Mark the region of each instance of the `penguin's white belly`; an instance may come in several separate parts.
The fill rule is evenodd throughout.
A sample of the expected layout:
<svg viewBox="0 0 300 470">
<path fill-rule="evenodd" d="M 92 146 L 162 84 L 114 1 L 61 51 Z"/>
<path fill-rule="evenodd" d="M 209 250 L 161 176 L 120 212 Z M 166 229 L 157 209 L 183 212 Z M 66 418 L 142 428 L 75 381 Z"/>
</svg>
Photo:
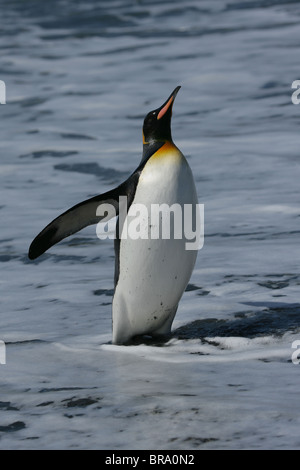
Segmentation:
<svg viewBox="0 0 300 470">
<path fill-rule="evenodd" d="M 184 204 L 191 204 L 195 206 L 198 202 L 192 173 L 186 159 L 176 147 L 166 145 L 149 159 L 141 173 L 133 202 L 130 208 L 123 227 L 122 238 L 120 242 L 119 263 L 119 276 L 113 300 L 113 343 L 125 343 L 135 335 L 150 334 L 156 335 L 169 333 L 177 309 L 178 303 L 189 281 L 196 260 L 197 250 L 187 250 L 185 232 L 183 225 Z M 166 223 L 168 228 L 168 216 L 164 219 L 150 216 L 158 209 L 154 204 L 159 205 L 165 204 L 171 207 L 174 204 L 179 204 L 182 210 L 181 227 L 182 237 L 178 231 L 174 235 L 174 223 L 172 226 L 169 238 L 167 232 L 161 233 L 162 225 Z M 160 233 L 156 225 L 159 220 Z M 180 229 L 177 220 L 176 230 Z M 177 218 L 181 212 L 177 211 Z"/>
</svg>

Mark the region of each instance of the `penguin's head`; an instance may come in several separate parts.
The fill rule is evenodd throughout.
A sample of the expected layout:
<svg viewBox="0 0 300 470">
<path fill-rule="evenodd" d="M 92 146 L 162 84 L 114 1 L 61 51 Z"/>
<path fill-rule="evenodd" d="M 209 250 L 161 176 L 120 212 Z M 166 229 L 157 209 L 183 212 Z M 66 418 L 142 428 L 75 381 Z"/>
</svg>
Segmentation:
<svg viewBox="0 0 300 470">
<path fill-rule="evenodd" d="M 159 108 L 153 111 L 149 112 L 145 118 L 143 128 L 143 143 L 146 144 L 155 142 L 160 141 L 172 141 L 171 132 L 171 123 L 172 109 L 175 98 L 178 92 L 181 87 L 177 86 L 163 105 Z"/>
</svg>

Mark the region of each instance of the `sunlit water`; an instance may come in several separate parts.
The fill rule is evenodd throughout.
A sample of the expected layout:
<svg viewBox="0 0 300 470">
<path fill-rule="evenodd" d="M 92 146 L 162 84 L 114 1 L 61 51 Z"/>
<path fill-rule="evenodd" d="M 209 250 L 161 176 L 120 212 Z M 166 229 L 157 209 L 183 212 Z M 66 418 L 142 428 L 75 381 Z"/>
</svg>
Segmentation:
<svg viewBox="0 0 300 470">
<path fill-rule="evenodd" d="M 299 448 L 299 366 L 291 361 L 293 341 L 300 339 L 299 260 L 300 211 L 299 202 L 299 108 L 291 103 L 291 83 L 299 77 L 300 2 L 272 0 L 250 1 L 80 1 L 1 1 L 0 77 L 7 85 L 7 105 L 1 105 L 0 209 L 1 317 L 0 339 L 6 343 L 6 365 L 0 365 L 1 384 L 0 407 L 0 449 L 60 448 L 147 449 Z M 142 154 L 141 130 L 144 114 L 160 105 L 177 85 L 182 85 L 174 106 L 172 127 L 174 141 L 188 159 L 195 176 L 199 200 L 205 207 L 205 242 L 188 287 L 178 310 L 169 342 L 158 344 L 146 340 L 126 347 L 111 345 L 111 305 L 113 290 L 114 253 L 112 240 L 99 241 L 92 226 L 59 244 L 33 263 L 27 259 L 28 246 L 36 234 L 53 218 L 76 203 L 118 185 L 137 167 Z"/>
</svg>

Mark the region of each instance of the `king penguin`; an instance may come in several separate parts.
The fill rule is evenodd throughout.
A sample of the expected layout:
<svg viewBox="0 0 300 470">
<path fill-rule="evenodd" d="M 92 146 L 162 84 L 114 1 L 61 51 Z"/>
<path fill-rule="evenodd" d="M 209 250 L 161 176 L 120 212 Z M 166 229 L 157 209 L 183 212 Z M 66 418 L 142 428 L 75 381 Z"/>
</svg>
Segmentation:
<svg viewBox="0 0 300 470">
<path fill-rule="evenodd" d="M 123 231 L 134 218 L 134 207 L 144 207 L 150 215 L 153 207 L 169 207 L 191 205 L 195 208 L 198 202 L 193 175 L 187 160 L 173 142 L 171 132 L 171 120 L 173 104 L 180 87 L 178 85 L 161 107 L 147 114 L 143 127 L 143 152 L 140 164 L 127 180 L 122 183 L 116 188 L 77 204 L 55 219 L 40 232 L 30 245 L 28 256 L 33 261 L 56 243 L 89 225 L 96 224 L 105 217 L 99 215 L 99 206 L 109 204 L 113 206 L 118 217 L 115 240 L 115 288 L 112 305 L 112 344 L 127 344 L 136 336 L 148 335 L 154 337 L 169 336 L 179 302 L 185 290 L 191 276 L 197 256 L 197 250 L 187 250 L 185 233 L 180 237 L 174 235 L 174 223 L 169 237 L 163 237 L 160 229 L 157 236 L 138 237 L 123 236 Z M 148 218 L 145 223 L 149 234 L 154 222 Z M 121 216 L 121 201 L 125 201 L 125 218 Z"/>
</svg>

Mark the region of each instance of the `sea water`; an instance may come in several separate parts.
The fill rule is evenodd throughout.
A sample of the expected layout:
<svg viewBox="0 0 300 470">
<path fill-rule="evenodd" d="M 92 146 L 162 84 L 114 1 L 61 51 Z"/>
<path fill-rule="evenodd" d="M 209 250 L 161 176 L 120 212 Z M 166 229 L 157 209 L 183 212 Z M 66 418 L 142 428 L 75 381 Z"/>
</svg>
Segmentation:
<svg viewBox="0 0 300 470">
<path fill-rule="evenodd" d="M 291 101 L 293 80 L 300 79 L 298 62 L 300 3 L 275 0 L 147 1 L 88 1 L 55 0 L 51 2 L 1 0 L 0 78 L 6 85 L 6 104 L 0 104 L 0 254 L 1 276 L 0 336 L 2 351 L 0 366 L 0 449 L 280 449 L 299 448 L 299 407 L 300 367 L 297 353 L 300 336 L 299 263 L 300 210 L 299 203 L 299 136 L 300 108 Z M 204 246 L 199 252 L 195 269 L 178 309 L 170 340 L 158 344 L 145 339 L 127 346 L 112 346 L 111 307 L 113 291 L 114 253 L 112 240 L 98 240 L 94 225 L 63 241 L 32 263 L 26 256 L 31 240 L 50 221 L 72 205 L 117 186 L 139 165 L 142 149 L 142 125 L 145 114 L 161 105 L 177 85 L 182 86 L 174 104 L 172 126 L 173 140 L 187 158 L 195 177 L 199 201 L 205 208 Z"/>
</svg>

